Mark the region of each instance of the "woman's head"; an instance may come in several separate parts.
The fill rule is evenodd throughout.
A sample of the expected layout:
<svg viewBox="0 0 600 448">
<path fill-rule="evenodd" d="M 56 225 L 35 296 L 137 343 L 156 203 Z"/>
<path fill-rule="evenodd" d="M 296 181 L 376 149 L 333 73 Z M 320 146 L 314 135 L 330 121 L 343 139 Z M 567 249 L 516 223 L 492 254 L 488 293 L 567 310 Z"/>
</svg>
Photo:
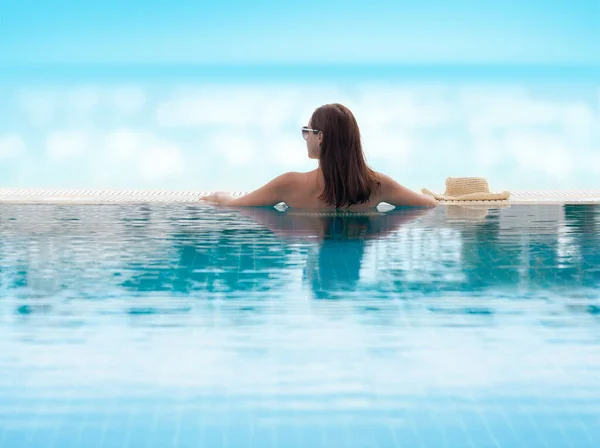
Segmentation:
<svg viewBox="0 0 600 448">
<path fill-rule="evenodd" d="M 313 113 L 307 128 L 303 128 L 303 134 L 307 142 L 308 157 L 318 159 L 325 181 L 325 187 L 321 198 L 330 204 L 341 207 L 369 201 L 372 193 L 379 185 L 376 175 L 366 164 L 362 148 L 360 131 L 356 119 L 350 110 L 344 106 L 336 103 L 322 106 L 316 109 Z"/>
</svg>

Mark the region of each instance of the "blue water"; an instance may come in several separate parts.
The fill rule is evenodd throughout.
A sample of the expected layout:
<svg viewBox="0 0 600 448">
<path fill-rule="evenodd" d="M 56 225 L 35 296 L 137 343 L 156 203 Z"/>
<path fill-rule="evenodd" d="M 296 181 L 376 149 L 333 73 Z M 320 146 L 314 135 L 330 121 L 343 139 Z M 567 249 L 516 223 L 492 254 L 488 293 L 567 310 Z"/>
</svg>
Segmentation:
<svg viewBox="0 0 600 448">
<path fill-rule="evenodd" d="M 230 210 L 188 205 L 0 206 L 0 447 L 40 447 L 600 447 L 600 206 L 516 206 L 500 209 L 470 209 L 440 206 L 434 209 L 401 209 L 374 216 L 333 217 L 259 209 Z"/>
</svg>

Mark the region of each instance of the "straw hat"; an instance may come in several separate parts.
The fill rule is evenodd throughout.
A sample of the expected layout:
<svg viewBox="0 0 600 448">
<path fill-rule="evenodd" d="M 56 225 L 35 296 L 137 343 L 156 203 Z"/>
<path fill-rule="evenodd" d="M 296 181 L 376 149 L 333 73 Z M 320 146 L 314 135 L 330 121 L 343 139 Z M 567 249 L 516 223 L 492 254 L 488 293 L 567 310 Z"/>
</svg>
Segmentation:
<svg viewBox="0 0 600 448">
<path fill-rule="evenodd" d="M 510 196 L 510 192 L 506 191 L 498 193 L 491 193 L 486 179 L 477 177 L 448 177 L 446 180 L 446 190 L 444 194 L 435 193 L 425 188 L 421 189 L 423 193 L 432 196 L 437 200 L 450 201 L 507 201 Z"/>
</svg>

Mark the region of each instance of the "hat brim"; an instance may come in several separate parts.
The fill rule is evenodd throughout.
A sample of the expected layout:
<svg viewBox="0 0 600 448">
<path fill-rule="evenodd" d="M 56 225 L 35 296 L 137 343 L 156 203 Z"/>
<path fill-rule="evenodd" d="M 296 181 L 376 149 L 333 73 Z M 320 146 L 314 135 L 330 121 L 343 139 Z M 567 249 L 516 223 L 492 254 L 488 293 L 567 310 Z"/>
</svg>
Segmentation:
<svg viewBox="0 0 600 448">
<path fill-rule="evenodd" d="M 432 192 L 424 187 L 421 191 L 425 194 L 432 196 L 436 199 L 442 201 L 465 201 L 463 202 L 472 201 L 508 201 L 510 194 L 507 190 L 499 193 L 494 193 L 476 192 L 463 195 L 459 196 L 452 196 L 444 195 Z"/>
</svg>

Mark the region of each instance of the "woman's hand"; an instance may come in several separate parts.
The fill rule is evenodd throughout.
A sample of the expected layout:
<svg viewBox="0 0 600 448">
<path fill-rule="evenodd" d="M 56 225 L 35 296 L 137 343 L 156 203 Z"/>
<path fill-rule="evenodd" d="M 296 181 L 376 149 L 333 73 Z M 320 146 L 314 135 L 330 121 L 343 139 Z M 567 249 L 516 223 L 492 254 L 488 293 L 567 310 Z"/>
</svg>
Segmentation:
<svg viewBox="0 0 600 448">
<path fill-rule="evenodd" d="M 227 205 L 228 202 L 232 199 L 230 195 L 228 193 L 222 192 L 217 192 L 207 196 L 200 197 L 199 200 L 204 202 L 208 202 L 212 204 L 223 205 Z"/>
</svg>

